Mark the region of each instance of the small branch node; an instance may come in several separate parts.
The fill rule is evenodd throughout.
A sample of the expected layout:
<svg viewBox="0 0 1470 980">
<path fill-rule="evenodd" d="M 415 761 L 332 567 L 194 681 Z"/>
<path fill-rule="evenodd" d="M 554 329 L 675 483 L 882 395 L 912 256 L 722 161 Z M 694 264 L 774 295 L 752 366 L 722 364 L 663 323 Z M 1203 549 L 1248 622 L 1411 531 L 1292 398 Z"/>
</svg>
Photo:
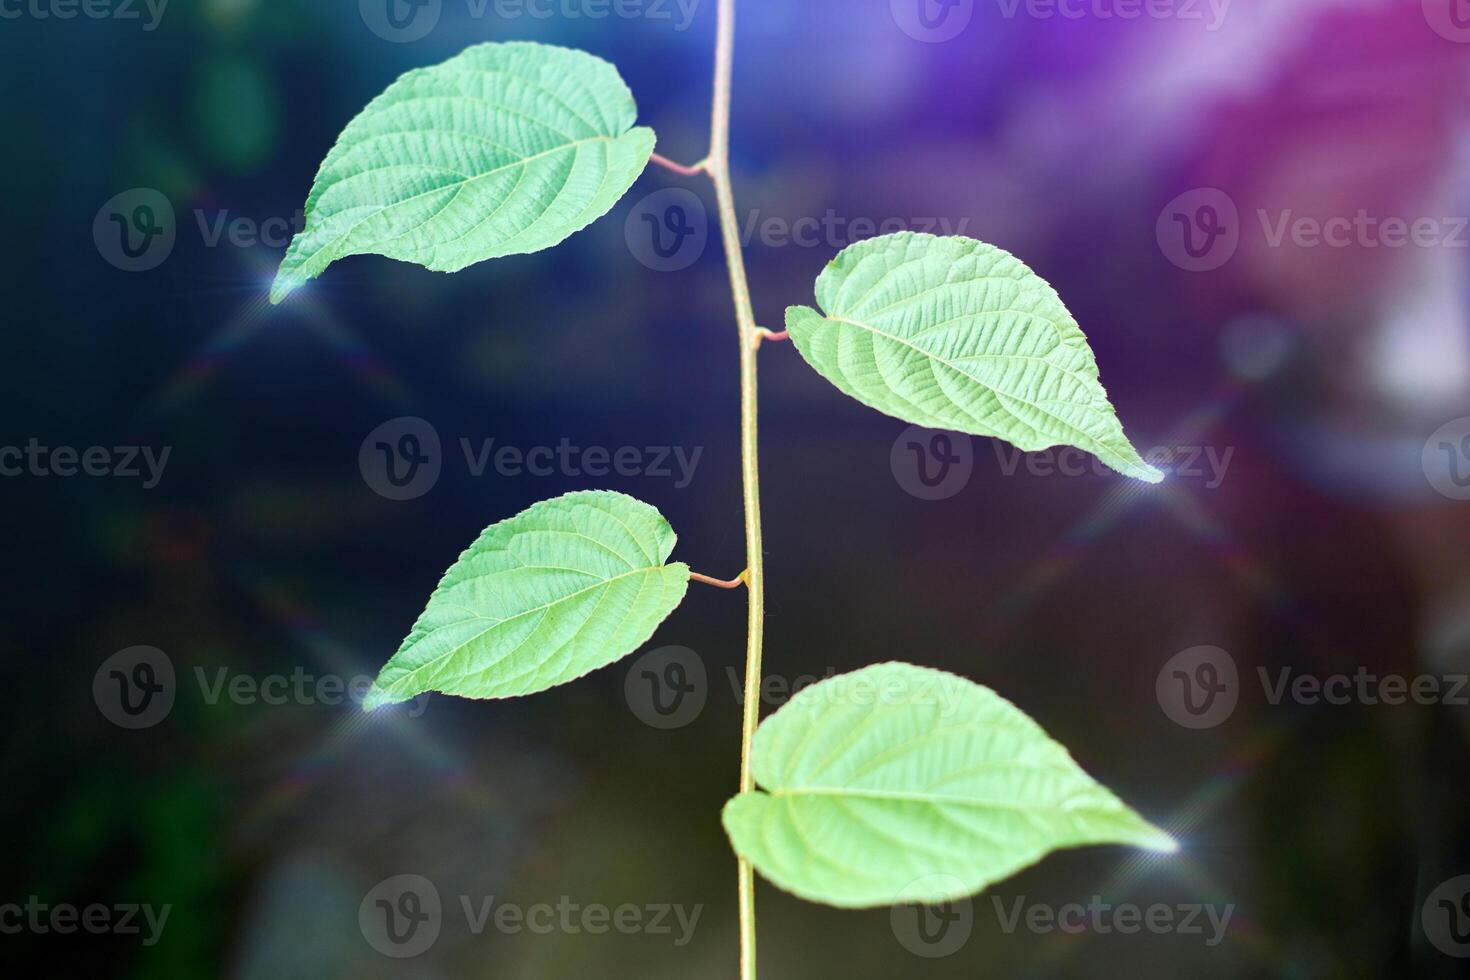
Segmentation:
<svg viewBox="0 0 1470 980">
<path fill-rule="evenodd" d="M 707 171 L 708 160 L 702 160 L 692 166 L 680 164 L 654 152 L 651 156 L 651 162 L 682 176 L 694 176 Z"/>
<path fill-rule="evenodd" d="M 754 348 L 758 350 L 763 342 L 767 341 L 774 342 L 779 342 L 789 340 L 789 331 L 783 330 L 778 332 L 762 327 L 758 327 L 755 333 L 755 338 L 753 344 Z"/>
<path fill-rule="evenodd" d="M 748 569 L 734 579 L 728 580 L 722 580 L 691 571 L 690 580 L 703 584 L 727 590 L 739 588 L 748 584 Z"/>
</svg>

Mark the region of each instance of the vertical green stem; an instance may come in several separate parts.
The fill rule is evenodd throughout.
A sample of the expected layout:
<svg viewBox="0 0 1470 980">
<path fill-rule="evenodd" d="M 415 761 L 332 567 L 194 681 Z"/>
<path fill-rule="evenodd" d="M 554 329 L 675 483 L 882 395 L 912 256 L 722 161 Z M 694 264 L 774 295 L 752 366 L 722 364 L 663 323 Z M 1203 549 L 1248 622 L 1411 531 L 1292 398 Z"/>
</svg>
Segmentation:
<svg viewBox="0 0 1470 980">
<path fill-rule="evenodd" d="M 742 475 L 747 558 L 748 634 L 742 729 L 740 790 L 747 793 L 755 787 L 751 766 L 751 749 L 759 717 L 764 604 L 764 584 L 757 448 L 757 328 L 749 291 L 729 173 L 729 137 L 735 0 L 719 0 L 711 144 L 706 166 L 716 189 L 720 223 L 737 318 L 740 359 Z M 756 944 L 753 870 L 744 858 L 739 859 L 739 918 L 741 957 L 740 980 L 756 980 Z"/>
</svg>

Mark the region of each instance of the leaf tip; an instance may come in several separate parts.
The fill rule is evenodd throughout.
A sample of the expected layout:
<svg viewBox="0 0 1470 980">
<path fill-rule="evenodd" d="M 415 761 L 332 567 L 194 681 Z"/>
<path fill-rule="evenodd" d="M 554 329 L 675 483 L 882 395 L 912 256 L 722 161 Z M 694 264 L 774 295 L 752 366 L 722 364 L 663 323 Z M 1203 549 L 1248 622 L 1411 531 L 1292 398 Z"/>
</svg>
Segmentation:
<svg viewBox="0 0 1470 980">
<path fill-rule="evenodd" d="M 1144 850 L 1160 854 L 1171 855 L 1179 853 L 1182 848 L 1178 840 L 1172 835 L 1144 818 L 1135 811 L 1132 815 L 1137 826 L 1136 833 L 1132 834 L 1131 845 Z"/>
<path fill-rule="evenodd" d="M 284 300 L 302 284 L 300 280 L 295 277 L 279 272 L 270 285 L 269 301 L 272 306 L 280 305 Z"/>
<path fill-rule="evenodd" d="M 1163 482 L 1167 475 L 1166 471 L 1150 462 L 1148 458 L 1139 454 L 1131 445 L 1126 445 L 1123 451 L 1118 453 L 1109 453 L 1105 450 L 1098 450 L 1097 455 L 1105 464 L 1121 475 L 1152 485 L 1157 485 Z"/>
</svg>

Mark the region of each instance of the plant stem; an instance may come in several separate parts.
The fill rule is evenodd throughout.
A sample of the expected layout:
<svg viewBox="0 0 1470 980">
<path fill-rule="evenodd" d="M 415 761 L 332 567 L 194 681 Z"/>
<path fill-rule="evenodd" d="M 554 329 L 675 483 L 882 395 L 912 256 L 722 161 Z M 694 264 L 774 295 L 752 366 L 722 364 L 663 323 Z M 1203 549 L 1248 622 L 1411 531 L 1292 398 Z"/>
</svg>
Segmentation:
<svg viewBox="0 0 1470 980">
<path fill-rule="evenodd" d="M 764 580 L 757 449 L 757 328 L 748 286 L 729 171 L 729 136 L 735 12 L 735 0 L 718 0 L 716 56 L 710 151 L 704 165 L 715 186 L 722 235 L 738 326 L 740 356 L 741 422 L 741 463 L 747 555 L 748 631 L 741 746 L 740 792 L 751 792 L 754 788 L 750 754 L 759 717 L 764 607 Z M 756 936 L 753 871 L 748 861 L 741 857 L 738 864 L 739 924 L 741 957 L 740 980 L 756 980 Z"/>
</svg>

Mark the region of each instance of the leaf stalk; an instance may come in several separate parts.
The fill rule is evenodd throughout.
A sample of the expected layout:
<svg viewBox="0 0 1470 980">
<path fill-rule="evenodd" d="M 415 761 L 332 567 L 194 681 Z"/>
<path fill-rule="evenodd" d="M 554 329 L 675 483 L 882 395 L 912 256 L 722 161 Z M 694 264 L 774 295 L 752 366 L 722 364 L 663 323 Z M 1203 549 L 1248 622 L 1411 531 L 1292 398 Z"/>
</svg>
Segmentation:
<svg viewBox="0 0 1470 980">
<path fill-rule="evenodd" d="M 743 571 L 736 578 L 729 580 L 723 580 L 691 571 L 689 575 L 690 580 L 721 589 L 736 589 L 746 584 L 747 572 Z"/>
<path fill-rule="evenodd" d="M 651 162 L 682 176 L 694 176 L 706 172 L 707 160 L 702 160 L 693 165 L 683 165 L 653 152 Z"/>
</svg>

